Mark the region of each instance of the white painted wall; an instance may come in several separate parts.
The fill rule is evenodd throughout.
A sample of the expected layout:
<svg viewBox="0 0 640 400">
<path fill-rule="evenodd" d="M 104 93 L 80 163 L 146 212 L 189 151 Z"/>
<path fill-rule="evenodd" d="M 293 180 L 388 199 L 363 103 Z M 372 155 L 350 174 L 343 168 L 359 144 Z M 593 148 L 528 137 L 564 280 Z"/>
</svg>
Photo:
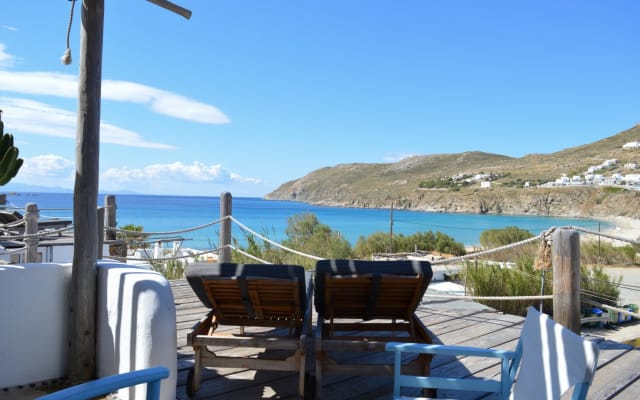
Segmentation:
<svg viewBox="0 0 640 400">
<path fill-rule="evenodd" d="M 167 281 L 161 274 L 125 264 L 101 261 L 98 266 L 97 315 L 97 372 L 99 377 L 160 365 L 168 366 L 171 376 L 162 382 L 161 399 L 174 400 L 177 379 L 176 314 L 172 292 Z M 68 298 L 70 290 L 71 264 L 0 265 L 0 389 L 44 381 L 65 376 L 67 367 L 69 305 Z M 121 391 L 120 399 L 145 399 L 146 388 L 142 386 Z"/>
<path fill-rule="evenodd" d="M 27 266 L 17 265 L 0 265 L 0 388 L 10 387 L 62 377 L 66 375 L 67 360 L 68 316 L 68 299 L 71 270 L 71 264 L 28 264 Z"/>
</svg>

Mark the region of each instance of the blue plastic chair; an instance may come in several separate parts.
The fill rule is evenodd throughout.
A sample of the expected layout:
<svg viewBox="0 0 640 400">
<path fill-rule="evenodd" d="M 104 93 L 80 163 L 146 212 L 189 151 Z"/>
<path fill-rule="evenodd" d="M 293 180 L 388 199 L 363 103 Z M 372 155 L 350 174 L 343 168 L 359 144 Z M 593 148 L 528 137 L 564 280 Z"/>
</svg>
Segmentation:
<svg viewBox="0 0 640 400">
<path fill-rule="evenodd" d="M 165 367 L 161 366 L 106 377 L 67 388 L 38 398 L 37 400 L 86 400 L 114 392 L 119 389 L 145 383 L 147 383 L 147 400 L 159 400 L 161 380 L 169 377 L 169 369 Z"/>
<path fill-rule="evenodd" d="M 552 320 L 549 316 L 529 307 L 520 339 L 515 351 L 497 350 L 455 346 L 392 342 L 387 344 L 386 349 L 395 352 L 393 399 L 406 399 L 413 398 L 400 396 L 400 387 L 411 387 L 490 392 L 497 393 L 499 398 L 506 400 L 511 395 L 513 399 L 545 399 L 550 400 L 559 399 L 569 388 L 574 387 L 571 400 L 584 400 L 595 373 L 598 355 L 598 348 L 596 344 L 585 339 Z M 423 376 L 403 375 L 400 368 L 402 353 L 418 353 L 498 358 L 502 360 L 500 379 L 428 377 Z"/>
</svg>

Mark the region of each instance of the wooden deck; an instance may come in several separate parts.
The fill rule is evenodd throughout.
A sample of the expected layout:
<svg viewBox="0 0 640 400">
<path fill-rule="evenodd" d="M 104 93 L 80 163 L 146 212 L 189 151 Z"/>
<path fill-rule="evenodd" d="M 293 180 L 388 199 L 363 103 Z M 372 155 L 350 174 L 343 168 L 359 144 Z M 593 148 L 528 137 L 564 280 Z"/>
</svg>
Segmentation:
<svg viewBox="0 0 640 400">
<path fill-rule="evenodd" d="M 516 316 L 507 315 L 488 309 L 471 305 L 461 307 L 460 302 L 440 301 L 424 304 L 417 312 L 431 332 L 436 342 L 450 344 L 492 348 L 513 349 L 517 342 L 524 318 Z M 194 399 L 297 399 L 297 375 L 293 373 L 222 368 L 204 370 L 200 389 Z M 603 340 L 599 342 L 600 352 L 598 369 L 592 386 L 587 399 L 604 400 L 608 399 L 627 400 L 640 400 L 640 350 L 629 345 Z M 198 300 L 186 281 L 178 280 L 172 283 L 177 312 L 178 379 L 177 398 L 183 400 L 189 399 L 186 393 L 187 372 L 193 365 L 193 350 L 186 345 L 187 332 L 207 311 Z M 344 399 L 391 399 L 392 377 L 350 376 L 326 376 L 323 381 L 322 398 L 339 400 Z M 494 376 L 498 371 L 498 364 L 485 359 L 451 358 L 437 356 L 432 363 L 432 375 L 437 376 Z M 463 399 L 494 398 L 480 393 L 458 393 L 442 391 L 437 397 Z M 308 371 L 313 371 L 312 359 L 307 362 Z M 314 355 L 311 346 L 307 354 Z M 244 349 L 229 349 L 228 351 L 242 351 Z"/>
</svg>

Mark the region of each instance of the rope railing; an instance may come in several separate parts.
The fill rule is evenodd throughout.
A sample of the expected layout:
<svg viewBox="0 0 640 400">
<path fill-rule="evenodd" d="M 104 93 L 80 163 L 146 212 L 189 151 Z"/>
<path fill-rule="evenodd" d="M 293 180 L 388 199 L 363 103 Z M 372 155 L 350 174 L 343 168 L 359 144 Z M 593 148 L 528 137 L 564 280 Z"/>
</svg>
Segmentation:
<svg viewBox="0 0 640 400">
<path fill-rule="evenodd" d="M 445 264 L 449 264 L 457 262 L 476 258 L 487 255 L 506 250 L 521 246 L 525 244 L 533 242 L 542 239 L 546 235 L 548 231 L 546 231 L 538 235 L 518 242 L 517 242 L 501 246 L 495 248 L 467 254 L 462 256 L 454 257 L 446 259 L 435 260 L 430 264 L 436 265 Z"/>
<path fill-rule="evenodd" d="M 128 230 L 112 227 L 105 227 L 105 230 L 110 231 L 114 231 L 120 233 L 129 234 L 133 236 L 161 236 L 172 235 L 200 230 L 220 223 L 228 218 L 234 218 L 232 217 L 224 217 L 219 219 L 212 221 L 208 223 L 193 227 L 179 230 L 169 231 L 152 232 Z"/>
<path fill-rule="evenodd" d="M 281 244 L 270 239 L 260 234 L 249 228 L 233 217 L 231 215 L 231 221 L 235 222 L 239 226 L 244 230 L 261 239 L 279 248 L 301 256 L 316 260 L 321 260 L 325 258 L 312 255 L 298 251 L 282 245 Z"/>
</svg>

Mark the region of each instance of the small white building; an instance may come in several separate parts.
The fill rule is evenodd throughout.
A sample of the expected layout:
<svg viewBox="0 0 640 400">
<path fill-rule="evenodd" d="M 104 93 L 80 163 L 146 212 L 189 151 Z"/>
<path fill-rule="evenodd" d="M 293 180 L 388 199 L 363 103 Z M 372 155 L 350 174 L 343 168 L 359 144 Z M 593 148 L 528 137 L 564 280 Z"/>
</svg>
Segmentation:
<svg viewBox="0 0 640 400">
<path fill-rule="evenodd" d="M 577 175 L 574 175 L 571 179 L 570 183 L 572 184 L 570 185 L 580 185 L 584 184 L 584 182 L 581 176 Z"/>
<path fill-rule="evenodd" d="M 559 185 L 567 185 L 571 182 L 570 178 L 565 175 L 567 174 L 563 174 L 560 178 L 556 179 L 555 183 Z"/>
<path fill-rule="evenodd" d="M 626 169 L 633 170 L 637 169 L 637 164 L 635 163 L 628 163 L 624 165 L 625 170 Z"/>
<path fill-rule="evenodd" d="M 482 181 L 480 187 L 483 188 L 491 188 L 491 181 Z"/>
<path fill-rule="evenodd" d="M 636 149 L 640 148 L 640 141 L 633 141 L 627 143 L 622 146 L 623 149 Z"/>
</svg>

